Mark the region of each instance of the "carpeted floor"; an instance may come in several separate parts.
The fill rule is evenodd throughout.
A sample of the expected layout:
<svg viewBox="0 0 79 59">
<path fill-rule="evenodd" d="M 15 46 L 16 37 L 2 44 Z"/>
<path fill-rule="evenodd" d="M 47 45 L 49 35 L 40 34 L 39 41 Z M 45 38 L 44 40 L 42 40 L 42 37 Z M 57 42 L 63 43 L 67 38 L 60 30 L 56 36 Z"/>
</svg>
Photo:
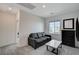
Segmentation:
<svg viewBox="0 0 79 59">
<path fill-rule="evenodd" d="M 0 48 L 0 55 L 52 55 L 54 54 L 46 50 L 46 46 L 45 45 L 38 48 L 36 50 L 31 47 L 32 46 L 22 47 L 16 47 L 16 45 L 13 45 L 11 46 Z"/>
<path fill-rule="evenodd" d="M 16 47 L 16 45 L 10 45 L 12 46 L 8 46 L 6 47 L 0 48 L 0 55 L 55 55 L 55 54 L 49 51 L 48 52 L 45 45 L 44 45 L 36 49 L 36 50 L 29 46 L 25 47 Z M 62 45 L 62 50 L 60 47 L 59 51 L 59 55 L 79 55 L 79 48 L 73 48 L 68 46 Z"/>
</svg>

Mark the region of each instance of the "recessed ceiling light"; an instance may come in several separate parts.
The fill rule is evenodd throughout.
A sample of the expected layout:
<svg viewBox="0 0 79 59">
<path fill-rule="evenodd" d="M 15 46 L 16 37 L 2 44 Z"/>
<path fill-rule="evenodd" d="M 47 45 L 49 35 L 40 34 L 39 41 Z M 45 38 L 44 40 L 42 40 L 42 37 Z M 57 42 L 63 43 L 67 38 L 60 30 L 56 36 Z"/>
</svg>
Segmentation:
<svg viewBox="0 0 79 59">
<path fill-rule="evenodd" d="M 46 8 L 46 5 L 42 5 L 43 8 Z"/>
<path fill-rule="evenodd" d="M 7 9 L 12 10 L 12 8 L 10 7 Z"/>
</svg>

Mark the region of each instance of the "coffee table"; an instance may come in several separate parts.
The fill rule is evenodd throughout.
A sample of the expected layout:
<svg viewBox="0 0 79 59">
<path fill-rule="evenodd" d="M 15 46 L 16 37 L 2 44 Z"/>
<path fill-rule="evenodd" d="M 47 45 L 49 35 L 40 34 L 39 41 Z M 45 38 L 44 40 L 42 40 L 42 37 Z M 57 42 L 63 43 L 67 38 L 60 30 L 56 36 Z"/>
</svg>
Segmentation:
<svg viewBox="0 0 79 59">
<path fill-rule="evenodd" d="M 53 48 L 52 49 L 52 51 L 50 52 L 52 52 L 58 55 L 58 53 L 59 49 L 57 48 L 62 48 L 62 43 L 61 45 L 62 41 L 54 40 L 49 41 L 47 44 L 46 42 L 47 50 L 50 51 L 49 49 L 47 48 L 49 47 Z"/>
</svg>

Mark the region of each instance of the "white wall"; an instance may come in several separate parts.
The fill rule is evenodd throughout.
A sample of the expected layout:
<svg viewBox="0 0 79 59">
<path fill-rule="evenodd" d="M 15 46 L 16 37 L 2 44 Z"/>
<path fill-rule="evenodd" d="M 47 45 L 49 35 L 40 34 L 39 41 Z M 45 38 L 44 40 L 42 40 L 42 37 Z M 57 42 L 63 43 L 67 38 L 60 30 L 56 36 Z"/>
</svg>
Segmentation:
<svg viewBox="0 0 79 59">
<path fill-rule="evenodd" d="M 21 10 L 20 13 L 20 46 L 27 46 L 28 44 L 27 45 L 28 41 L 29 40 L 27 40 L 30 33 L 41 32 L 45 31 L 44 30 L 44 23 L 43 19 L 37 16 L 33 15 Z"/>
<path fill-rule="evenodd" d="M 52 35 L 52 38 L 54 38 L 58 40 L 61 40 L 61 38 L 60 34 L 50 34 L 49 31 L 49 22 L 52 21 L 60 21 L 62 24 L 62 21 L 60 17 L 56 16 L 54 17 L 46 18 L 44 21 L 44 29 L 45 33 Z"/>
<path fill-rule="evenodd" d="M 68 13 L 60 15 L 47 18 L 46 17 L 45 24 L 44 28 L 45 32 L 49 34 L 48 31 L 48 22 L 51 21 L 55 21 L 53 20 L 57 21 L 55 20 L 60 20 L 61 24 L 61 29 L 63 29 L 63 19 L 65 19 L 74 18 L 76 21 L 77 16 L 79 19 L 79 11 L 75 11 L 77 12 Z M 58 40 L 61 40 L 61 34 L 59 35 L 53 34 L 52 37 Z M 76 42 L 76 46 L 79 47 L 79 42 Z M 75 21 L 74 24 L 76 24 Z M 75 27 L 76 27 L 76 26 L 75 25 Z"/>
<path fill-rule="evenodd" d="M 16 15 L 5 12 L 0 11 L 0 47 L 11 44 L 16 43 Z"/>
</svg>

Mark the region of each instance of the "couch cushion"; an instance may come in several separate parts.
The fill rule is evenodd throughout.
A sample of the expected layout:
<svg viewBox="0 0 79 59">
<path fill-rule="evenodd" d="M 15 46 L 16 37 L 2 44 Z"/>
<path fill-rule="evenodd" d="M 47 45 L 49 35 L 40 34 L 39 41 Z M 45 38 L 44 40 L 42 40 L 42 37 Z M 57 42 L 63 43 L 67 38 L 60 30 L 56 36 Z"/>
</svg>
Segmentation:
<svg viewBox="0 0 79 59">
<path fill-rule="evenodd" d="M 42 36 L 45 36 L 45 33 L 43 31 Z"/>
<path fill-rule="evenodd" d="M 33 33 L 32 36 L 32 37 L 37 39 L 38 37 L 37 33 Z"/>
<path fill-rule="evenodd" d="M 51 37 L 43 37 L 36 39 L 37 42 L 41 42 L 50 38 Z"/>
<path fill-rule="evenodd" d="M 40 42 L 41 42 L 47 39 L 46 38 L 42 37 L 40 38 L 39 38 L 35 41 Z"/>
<path fill-rule="evenodd" d="M 42 33 L 38 33 L 38 36 L 39 38 L 42 37 Z"/>
</svg>

